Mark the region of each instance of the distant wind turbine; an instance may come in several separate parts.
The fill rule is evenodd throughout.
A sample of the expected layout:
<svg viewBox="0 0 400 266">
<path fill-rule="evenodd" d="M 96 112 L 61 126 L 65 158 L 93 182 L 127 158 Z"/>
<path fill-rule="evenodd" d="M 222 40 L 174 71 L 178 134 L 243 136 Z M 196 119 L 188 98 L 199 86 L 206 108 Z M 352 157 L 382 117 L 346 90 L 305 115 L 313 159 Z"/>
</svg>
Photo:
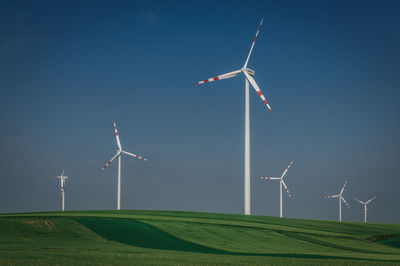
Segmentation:
<svg viewBox="0 0 400 266">
<path fill-rule="evenodd" d="M 114 122 L 114 127 L 116 138 L 118 148 L 116 153 L 114 157 L 112 157 L 102 169 L 103 171 L 117 156 L 118 158 L 118 184 L 117 203 L 117 210 L 120 210 L 120 204 L 121 184 L 121 158 L 122 154 L 125 154 L 142 160 L 147 161 L 149 161 L 147 159 L 137 155 L 127 152 L 122 150 L 118 133 L 115 121 Z"/>
<path fill-rule="evenodd" d="M 350 207 L 343 197 L 342 195 L 347 183 L 347 182 L 346 180 L 340 192 L 340 194 L 336 195 L 328 195 L 324 197 L 327 198 L 339 198 L 339 221 L 342 221 L 341 208 L 341 203 L 342 201 L 346 204 L 349 209 Z"/>
<path fill-rule="evenodd" d="M 200 84 L 234 77 L 241 73 L 245 75 L 245 159 L 244 182 L 244 214 L 249 215 L 251 214 L 251 201 L 250 178 L 250 121 L 249 82 L 250 82 L 253 87 L 271 112 L 272 110 L 268 103 L 257 84 L 253 78 L 255 71 L 247 67 L 254 45 L 264 19 L 262 19 L 252 43 L 250 51 L 246 60 L 242 68 L 238 70 L 221 75 L 205 80 L 194 83 L 196 84 Z"/>
<path fill-rule="evenodd" d="M 358 202 L 359 202 L 359 203 L 364 205 L 364 223 L 368 222 L 367 221 L 367 204 L 369 203 L 377 197 L 375 196 L 373 197 L 367 201 L 365 202 L 362 201 L 356 198 L 353 199 Z"/>
<path fill-rule="evenodd" d="M 65 201 L 65 195 L 64 188 L 65 180 L 69 178 L 66 176 L 64 176 L 65 168 L 64 168 L 61 175 L 59 176 L 55 176 L 55 178 L 59 178 L 60 179 L 61 187 L 62 203 L 62 211 L 64 211 Z"/>
<path fill-rule="evenodd" d="M 284 171 L 281 177 L 261 177 L 261 179 L 268 180 L 279 180 L 280 182 L 280 215 L 281 219 L 283 217 L 282 204 L 282 184 L 291 199 L 291 195 L 283 179 L 286 174 L 288 170 L 292 165 L 294 161 L 291 161 L 290 163 Z"/>
</svg>

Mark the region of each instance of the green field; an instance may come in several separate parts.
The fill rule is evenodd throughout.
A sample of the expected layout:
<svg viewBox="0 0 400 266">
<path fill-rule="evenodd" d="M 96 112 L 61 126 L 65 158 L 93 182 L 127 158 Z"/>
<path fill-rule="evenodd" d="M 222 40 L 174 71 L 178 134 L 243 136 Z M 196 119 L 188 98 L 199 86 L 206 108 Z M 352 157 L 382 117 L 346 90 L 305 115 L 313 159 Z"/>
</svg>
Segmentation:
<svg viewBox="0 0 400 266">
<path fill-rule="evenodd" d="M 18 264 L 22 265 L 35 264 L 75 264 L 125 264 L 165 264 L 176 265 L 223 264 L 227 265 L 250 264 L 294 264 L 317 265 L 325 264 L 364 265 L 400 265 L 400 225 L 381 224 L 306 220 L 269 217 L 186 212 L 148 211 L 68 211 L 63 213 L 57 212 L 14 214 L 0 214 L 0 265 Z"/>
</svg>

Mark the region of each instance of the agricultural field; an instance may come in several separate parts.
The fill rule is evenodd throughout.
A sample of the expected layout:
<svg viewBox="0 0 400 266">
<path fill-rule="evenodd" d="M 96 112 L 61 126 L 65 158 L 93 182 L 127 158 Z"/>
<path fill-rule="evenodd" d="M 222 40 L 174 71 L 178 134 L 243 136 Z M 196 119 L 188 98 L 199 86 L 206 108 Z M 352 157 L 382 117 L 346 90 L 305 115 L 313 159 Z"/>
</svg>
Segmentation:
<svg viewBox="0 0 400 266">
<path fill-rule="evenodd" d="M 207 264 L 238 265 L 253 264 L 318 265 L 325 264 L 338 265 L 400 265 L 400 225 L 306 220 L 272 217 L 186 212 L 156 211 L 126 211 L 77 211 L 11 214 L 0 214 L 0 265 L 14 265 L 45 264 L 58 265 L 69 264 L 124 265 L 128 264 L 149 265 L 202 265 Z"/>
</svg>

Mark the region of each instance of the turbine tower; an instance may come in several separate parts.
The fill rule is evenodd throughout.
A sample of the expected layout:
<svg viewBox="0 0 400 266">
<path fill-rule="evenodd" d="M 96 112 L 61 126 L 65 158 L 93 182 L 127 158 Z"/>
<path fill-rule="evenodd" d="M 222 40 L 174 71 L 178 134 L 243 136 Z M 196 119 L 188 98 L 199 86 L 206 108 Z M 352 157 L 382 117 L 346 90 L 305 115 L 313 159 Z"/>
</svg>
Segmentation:
<svg viewBox="0 0 400 266">
<path fill-rule="evenodd" d="M 61 175 L 59 176 L 55 176 L 55 178 L 59 178 L 60 179 L 61 187 L 62 203 L 62 211 L 64 211 L 65 203 L 65 195 L 64 188 L 65 180 L 69 178 L 66 176 L 64 176 L 65 168 L 64 168 Z"/>
<path fill-rule="evenodd" d="M 347 183 L 347 182 L 346 180 L 340 192 L 340 194 L 336 195 L 328 195 L 324 197 L 327 198 L 339 198 L 339 221 L 342 221 L 341 208 L 341 203 L 342 201 L 346 204 L 349 209 L 350 207 L 343 197 L 342 195 L 344 190 Z"/>
<path fill-rule="evenodd" d="M 115 120 L 114 123 L 114 127 L 117 144 L 118 147 L 115 156 L 110 159 L 102 169 L 103 170 L 116 158 L 118 157 L 118 183 L 117 202 L 117 210 L 120 210 L 121 181 L 121 158 L 122 154 L 125 154 L 142 160 L 147 161 L 147 159 L 137 155 L 127 152 L 122 150 L 116 125 Z"/>
<path fill-rule="evenodd" d="M 249 87 L 249 83 L 251 84 L 268 108 L 272 113 L 272 110 L 257 84 L 253 78 L 255 71 L 247 67 L 254 45 L 264 19 L 262 19 L 252 43 L 250 51 L 244 64 L 241 69 L 224 74 L 205 80 L 195 83 L 196 84 L 200 84 L 234 77 L 241 73 L 245 76 L 245 152 L 244 156 L 245 160 L 244 165 L 245 165 L 244 170 L 244 214 L 249 215 L 251 214 L 251 201 L 250 178 L 250 116 Z"/>
<path fill-rule="evenodd" d="M 291 199 L 291 195 L 288 189 L 288 188 L 283 180 L 284 177 L 289 169 L 292 165 L 294 161 L 291 161 L 290 163 L 284 171 L 281 177 L 261 177 L 261 179 L 268 180 L 279 180 L 280 182 L 280 215 L 281 219 L 283 217 L 282 204 L 282 184 Z"/>
<path fill-rule="evenodd" d="M 358 202 L 359 202 L 359 203 L 364 205 L 364 223 L 368 222 L 367 221 L 367 204 L 369 203 L 377 197 L 375 196 L 373 197 L 367 201 L 365 202 L 362 201 L 356 198 L 353 199 Z"/>
</svg>

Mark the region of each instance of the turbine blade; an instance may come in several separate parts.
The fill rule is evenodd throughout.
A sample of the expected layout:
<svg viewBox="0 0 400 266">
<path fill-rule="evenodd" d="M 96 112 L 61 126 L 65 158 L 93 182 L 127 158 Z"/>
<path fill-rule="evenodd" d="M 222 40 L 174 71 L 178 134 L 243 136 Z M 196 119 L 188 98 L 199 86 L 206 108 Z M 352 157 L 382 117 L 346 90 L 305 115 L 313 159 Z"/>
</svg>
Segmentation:
<svg viewBox="0 0 400 266">
<path fill-rule="evenodd" d="M 360 203 L 360 204 L 364 204 L 366 203 L 354 197 L 354 200 Z"/>
<path fill-rule="evenodd" d="M 114 127 L 117 143 L 118 147 L 121 151 L 121 146 L 119 137 L 116 124 L 114 119 L 113 124 L 114 122 Z"/>
<path fill-rule="evenodd" d="M 260 179 L 269 180 L 279 180 L 282 178 L 278 177 L 260 177 Z"/>
<path fill-rule="evenodd" d="M 346 204 L 349 209 L 350 207 L 349 205 L 342 196 L 340 196 L 341 200 L 344 200 L 342 201 Z"/>
<path fill-rule="evenodd" d="M 341 190 L 340 194 L 341 196 L 346 186 L 347 182 L 345 179 L 345 182 Z"/>
<path fill-rule="evenodd" d="M 255 81 L 246 70 L 242 70 L 242 71 L 245 75 L 247 79 L 251 84 L 256 91 L 258 93 L 260 97 L 266 105 L 271 112 L 273 113 L 273 112 L 267 101 Z"/>
<path fill-rule="evenodd" d="M 237 70 L 232 72 L 231 72 L 214 77 L 209 79 L 194 83 L 196 84 L 194 85 L 196 85 L 200 84 L 214 81 L 228 78 L 234 77 L 240 73 L 241 71 L 242 70 Z"/>
<path fill-rule="evenodd" d="M 145 161 L 148 161 L 148 159 L 142 157 L 125 151 L 122 151 L 123 153 L 137 158 Z"/>
<path fill-rule="evenodd" d="M 341 195 L 328 195 L 323 198 L 336 198 L 340 196 Z"/>
<path fill-rule="evenodd" d="M 368 200 L 365 204 L 367 204 L 376 198 L 376 196 L 374 196 L 374 197 Z"/>
<path fill-rule="evenodd" d="M 264 18 L 265 17 L 263 17 L 258 28 L 255 36 L 252 43 L 251 48 L 245 63 L 244 66 L 244 68 L 246 68 L 248 64 L 248 62 L 252 52 L 257 36 L 258 38 L 259 31 L 262 25 Z"/>
<path fill-rule="evenodd" d="M 289 196 L 290 198 L 291 196 L 291 195 L 288 189 L 288 188 L 283 180 L 281 180 L 282 184 L 283 184 L 285 189 Z"/>
<path fill-rule="evenodd" d="M 106 164 L 101 170 L 103 170 L 107 167 L 108 167 L 109 164 L 119 155 L 120 155 L 121 152 L 117 152 L 115 156 L 113 157 L 111 157 L 113 158 L 109 160 Z"/>
<path fill-rule="evenodd" d="M 286 174 L 288 170 L 292 165 L 294 161 L 292 160 L 285 170 L 281 177 L 283 180 L 283 178 Z"/>
</svg>

